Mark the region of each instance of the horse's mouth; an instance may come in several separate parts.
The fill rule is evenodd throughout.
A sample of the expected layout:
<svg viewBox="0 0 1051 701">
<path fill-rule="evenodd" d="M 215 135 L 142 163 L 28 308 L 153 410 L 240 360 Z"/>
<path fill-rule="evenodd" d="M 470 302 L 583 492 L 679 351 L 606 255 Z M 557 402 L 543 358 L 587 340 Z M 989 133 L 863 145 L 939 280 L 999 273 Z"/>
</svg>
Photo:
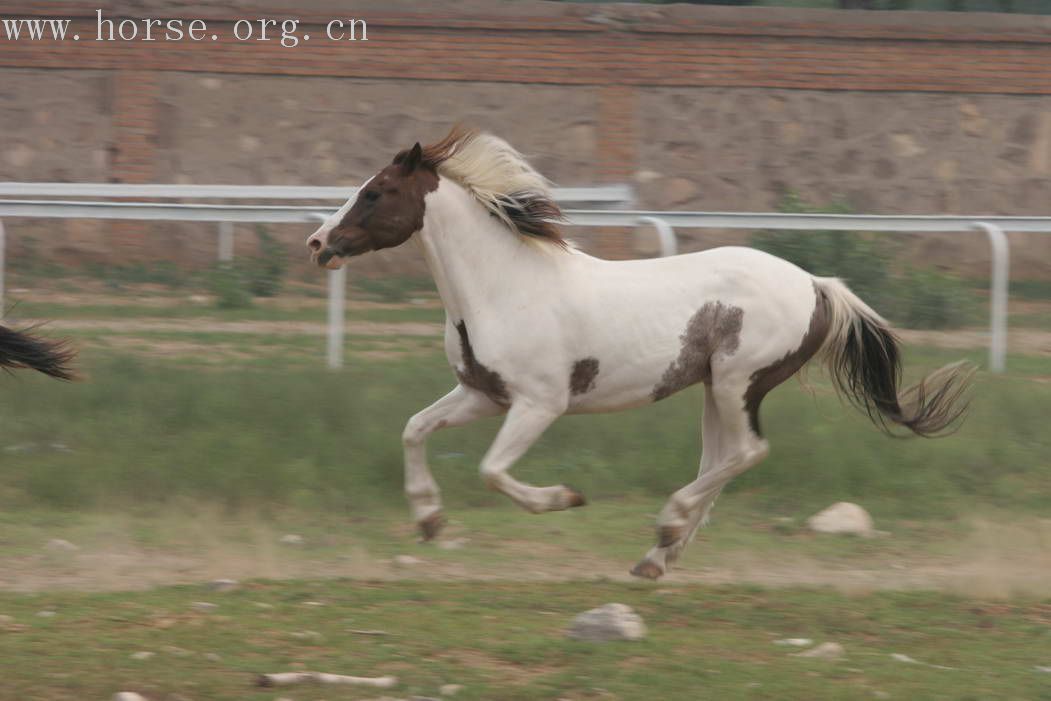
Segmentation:
<svg viewBox="0 0 1051 701">
<path fill-rule="evenodd" d="M 320 267 L 326 268 L 330 270 L 337 270 L 344 264 L 345 260 L 344 256 L 338 254 L 327 248 L 312 255 L 313 262 Z"/>
</svg>

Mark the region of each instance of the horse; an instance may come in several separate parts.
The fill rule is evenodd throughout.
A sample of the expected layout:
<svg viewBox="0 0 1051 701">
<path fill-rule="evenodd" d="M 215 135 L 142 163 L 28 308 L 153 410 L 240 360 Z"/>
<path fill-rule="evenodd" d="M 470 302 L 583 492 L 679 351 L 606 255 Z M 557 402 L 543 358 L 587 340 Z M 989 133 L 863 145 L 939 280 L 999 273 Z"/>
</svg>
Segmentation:
<svg viewBox="0 0 1051 701">
<path fill-rule="evenodd" d="M 75 379 L 75 375 L 70 365 L 76 354 L 65 341 L 56 341 L 45 339 L 33 333 L 31 329 L 19 331 L 0 325 L 0 367 L 9 372 L 15 369 L 32 369 L 54 378 L 69 381 Z"/>
<path fill-rule="evenodd" d="M 724 485 L 769 455 L 759 420 L 759 405 L 767 394 L 817 357 L 825 360 L 837 391 L 888 433 L 897 428 L 928 438 L 953 430 L 966 410 L 965 391 L 975 368 L 963 363 L 949 364 L 902 391 L 900 343 L 888 323 L 837 278 L 816 277 L 789 262 L 755 249 L 733 246 L 656 259 L 613 261 L 589 256 L 566 241 L 558 224 L 565 219 L 552 197 L 551 183 L 503 138 L 458 126 L 437 143 L 402 150 L 310 235 L 306 242 L 314 264 L 336 270 L 352 257 L 414 241 L 420 246 L 446 311 L 443 348 L 458 382 L 451 391 L 409 419 L 403 433 L 406 496 L 423 541 L 434 539 L 444 523 L 440 490 L 427 465 L 425 441 L 431 433 L 500 414 L 506 418 L 479 466 L 484 483 L 536 514 L 585 505 L 585 496 L 567 485 L 533 486 L 512 478 L 510 468 L 560 415 L 618 411 L 658 401 L 695 384 L 704 384 L 699 475 L 669 497 L 657 518 L 657 542 L 630 572 L 650 580 L 663 576 L 704 522 Z"/>
</svg>

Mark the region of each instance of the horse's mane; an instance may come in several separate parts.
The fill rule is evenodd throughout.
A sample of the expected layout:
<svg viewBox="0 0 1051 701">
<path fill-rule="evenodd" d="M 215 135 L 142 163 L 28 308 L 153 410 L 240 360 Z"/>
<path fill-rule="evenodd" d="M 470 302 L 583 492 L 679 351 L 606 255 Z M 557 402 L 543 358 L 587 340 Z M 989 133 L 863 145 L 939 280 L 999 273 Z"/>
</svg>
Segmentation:
<svg viewBox="0 0 1051 701">
<path fill-rule="evenodd" d="M 556 223 L 565 219 L 553 197 L 551 183 L 528 163 L 524 156 L 504 140 L 491 134 L 456 125 L 442 140 L 423 148 L 423 162 L 432 167 L 440 174 L 458 182 L 495 216 L 516 233 L 553 242 L 563 247 L 568 246 Z"/>
</svg>

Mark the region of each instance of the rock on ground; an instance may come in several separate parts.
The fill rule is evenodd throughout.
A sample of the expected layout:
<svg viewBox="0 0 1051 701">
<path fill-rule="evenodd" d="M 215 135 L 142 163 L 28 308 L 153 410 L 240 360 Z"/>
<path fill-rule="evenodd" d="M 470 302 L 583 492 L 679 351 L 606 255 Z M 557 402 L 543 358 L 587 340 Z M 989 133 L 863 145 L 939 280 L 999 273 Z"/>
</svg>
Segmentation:
<svg viewBox="0 0 1051 701">
<path fill-rule="evenodd" d="M 147 701 L 145 697 L 135 692 L 122 691 L 114 695 L 112 701 Z"/>
<path fill-rule="evenodd" d="M 844 656 L 845 651 L 842 645 L 834 642 L 825 642 L 809 650 L 793 655 L 800 657 L 831 659 L 838 659 Z"/>
<path fill-rule="evenodd" d="M 875 535 L 872 519 L 865 509 L 855 503 L 845 502 L 838 502 L 809 518 L 806 523 L 811 530 L 822 533 L 859 535 L 865 537 L 871 537 Z"/>
<path fill-rule="evenodd" d="M 646 636 L 646 627 L 641 618 L 629 606 L 618 603 L 610 603 L 603 606 L 581 613 L 573 619 L 565 634 L 572 639 L 597 642 L 617 640 L 639 640 Z"/>
</svg>

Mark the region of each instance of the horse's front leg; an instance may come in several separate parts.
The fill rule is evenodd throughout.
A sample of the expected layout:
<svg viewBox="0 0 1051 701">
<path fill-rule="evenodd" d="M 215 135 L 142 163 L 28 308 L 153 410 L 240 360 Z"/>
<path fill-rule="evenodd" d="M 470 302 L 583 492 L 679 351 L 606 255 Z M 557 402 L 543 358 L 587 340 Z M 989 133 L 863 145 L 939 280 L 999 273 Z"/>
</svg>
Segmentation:
<svg viewBox="0 0 1051 701">
<path fill-rule="evenodd" d="M 432 540 L 444 524 L 439 488 L 427 464 L 425 443 L 427 436 L 439 429 L 463 425 L 478 419 L 502 413 L 504 409 L 480 393 L 460 385 L 430 406 L 411 417 L 407 423 L 403 435 L 405 463 L 405 489 L 415 521 L 418 525 L 423 540 Z"/>
<path fill-rule="evenodd" d="M 587 502 L 581 493 L 565 485 L 535 487 L 516 480 L 507 472 L 562 412 L 522 400 L 513 403 L 496 438 L 484 457 L 481 466 L 481 474 L 488 486 L 505 494 L 520 506 L 533 513 L 562 510 L 583 505 Z"/>
</svg>

